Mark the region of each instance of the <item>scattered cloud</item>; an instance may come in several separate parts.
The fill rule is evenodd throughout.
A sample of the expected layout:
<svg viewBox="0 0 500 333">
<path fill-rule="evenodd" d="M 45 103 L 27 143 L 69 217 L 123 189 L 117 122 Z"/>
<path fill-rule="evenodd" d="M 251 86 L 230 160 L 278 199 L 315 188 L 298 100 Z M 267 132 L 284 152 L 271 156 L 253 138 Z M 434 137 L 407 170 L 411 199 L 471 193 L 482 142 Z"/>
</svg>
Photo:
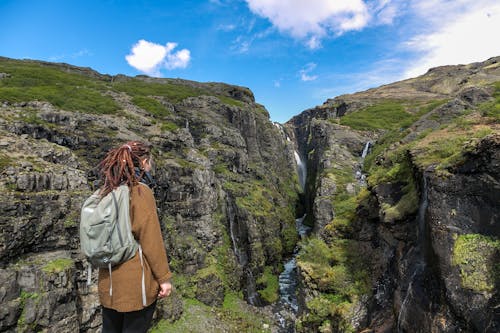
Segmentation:
<svg viewBox="0 0 500 333">
<path fill-rule="evenodd" d="M 215 29 L 220 31 L 229 32 L 235 30 L 237 26 L 234 24 L 221 24 Z"/>
<path fill-rule="evenodd" d="M 390 24 L 398 14 L 398 7 L 401 0 L 377 0 L 373 1 L 353 0 L 317 0 L 313 1 L 305 0 L 291 0 L 287 1 L 277 0 L 246 0 L 248 6 L 253 13 L 269 20 L 280 32 L 288 34 L 297 39 L 303 40 L 308 47 L 312 49 L 321 48 L 321 39 L 331 36 L 338 36 L 348 31 L 360 30 L 371 24 Z"/>
<path fill-rule="evenodd" d="M 312 81 L 316 80 L 318 77 L 317 75 L 310 75 L 309 73 L 315 69 L 317 65 L 314 63 L 308 63 L 304 68 L 299 71 L 300 76 L 301 80 L 305 82 Z"/>
<path fill-rule="evenodd" d="M 186 68 L 191 60 L 190 50 L 184 49 L 174 52 L 174 50 L 177 46 L 177 43 L 169 42 L 165 46 L 144 40 L 139 40 L 132 48 L 131 53 L 125 57 L 129 65 L 146 74 L 157 77 L 161 76 L 160 70 L 163 68 L 170 70 L 178 68 Z"/>
<path fill-rule="evenodd" d="M 455 1 L 437 0 L 414 1 L 413 8 L 416 15 L 423 20 L 426 26 L 426 31 L 413 37 L 405 43 L 406 48 L 418 54 L 418 60 L 406 69 L 404 77 L 413 77 L 423 74 L 430 68 L 443 65 L 463 64 L 485 60 L 491 57 L 500 55 L 500 45 L 495 38 L 495 32 L 500 30 L 500 3 L 496 0 L 459 0 Z"/>
<path fill-rule="evenodd" d="M 83 49 L 76 52 L 69 54 L 63 54 L 49 57 L 49 59 L 47 60 L 56 62 L 58 61 L 62 61 L 66 59 L 75 59 L 86 56 L 92 56 L 93 54 L 86 49 Z"/>
<path fill-rule="evenodd" d="M 273 84 L 275 88 L 280 88 L 281 86 L 281 79 L 277 80 L 274 80 Z"/>
</svg>

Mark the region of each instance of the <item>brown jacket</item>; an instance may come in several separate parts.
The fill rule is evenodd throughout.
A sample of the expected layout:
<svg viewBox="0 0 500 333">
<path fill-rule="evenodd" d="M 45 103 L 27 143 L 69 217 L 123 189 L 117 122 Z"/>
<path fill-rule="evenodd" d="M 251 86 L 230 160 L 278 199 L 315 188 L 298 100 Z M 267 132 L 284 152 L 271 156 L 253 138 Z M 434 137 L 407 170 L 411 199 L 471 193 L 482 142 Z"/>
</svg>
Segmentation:
<svg viewBox="0 0 500 333">
<path fill-rule="evenodd" d="M 149 306 L 156 300 L 159 289 L 159 284 L 168 281 L 171 276 L 158 218 L 154 196 L 149 186 L 142 184 L 131 187 L 130 196 L 130 212 L 133 235 L 139 242 L 142 248 L 144 261 L 146 296 L 146 302 Z M 121 312 L 140 311 L 143 307 L 141 285 L 142 273 L 139 252 L 133 258 L 126 262 L 116 266 L 112 270 L 112 296 L 110 296 L 110 277 L 107 269 L 99 269 L 98 289 L 100 301 L 102 306 Z"/>
</svg>

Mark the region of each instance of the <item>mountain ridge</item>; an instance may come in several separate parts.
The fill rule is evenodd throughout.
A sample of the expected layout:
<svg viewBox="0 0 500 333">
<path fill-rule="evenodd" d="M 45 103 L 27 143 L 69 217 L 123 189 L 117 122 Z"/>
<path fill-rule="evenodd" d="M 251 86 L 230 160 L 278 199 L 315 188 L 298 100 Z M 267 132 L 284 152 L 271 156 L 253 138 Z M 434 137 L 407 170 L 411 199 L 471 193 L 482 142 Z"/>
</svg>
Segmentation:
<svg viewBox="0 0 500 333">
<path fill-rule="evenodd" d="M 295 116 L 281 126 L 272 123 L 265 107 L 257 103 L 250 89 L 221 83 L 200 83 L 185 80 L 101 75 L 89 68 L 0 58 L 0 193 L 0 276 L 6 289 L 0 296 L 5 307 L 0 312 L 0 331 L 99 331 L 100 321 L 96 292 L 86 287 L 85 262 L 78 250 L 78 206 L 95 185 L 97 162 L 109 148 L 131 138 L 153 143 L 158 185 L 155 190 L 164 239 L 176 278 L 177 293 L 160 303 L 156 316 L 156 332 L 193 330 L 207 320 L 207 331 L 241 331 L 296 332 L 495 331 L 500 325 L 497 311 L 498 279 L 494 264 L 500 253 L 498 228 L 499 166 L 500 56 L 482 63 L 434 68 L 424 76 L 353 94 L 339 96 Z M 280 300 L 278 276 L 289 257 L 296 255 L 299 311 L 295 312 Z M 299 241 L 295 219 L 305 215 L 304 222 L 312 228 L 311 235 Z M 307 171 L 304 189 L 299 182 L 296 156 L 303 160 Z M 410 308 L 419 325 L 408 318 Z"/>
</svg>

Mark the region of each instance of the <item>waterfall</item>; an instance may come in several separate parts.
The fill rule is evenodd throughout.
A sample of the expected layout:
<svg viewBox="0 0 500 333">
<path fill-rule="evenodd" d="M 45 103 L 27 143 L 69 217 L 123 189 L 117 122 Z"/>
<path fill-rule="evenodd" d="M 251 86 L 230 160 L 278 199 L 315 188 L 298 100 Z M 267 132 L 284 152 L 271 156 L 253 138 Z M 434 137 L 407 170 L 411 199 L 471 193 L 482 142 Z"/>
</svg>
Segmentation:
<svg viewBox="0 0 500 333">
<path fill-rule="evenodd" d="M 372 144 L 371 141 L 367 141 L 361 155 L 362 160 L 363 159 L 367 156 L 369 149 Z"/>
<path fill-rule="evenodd" d="M 305 188 L 306 179 L 307 171 L 305 163 L 304 164 L 301 158 L 297 151 L 294 151 L 294 154 L 297 165 L 298 172 L 299 182 L 303 191 Z"/>
<path fill-rule="evenodd" d="M 366 175 L 362 173 L 363 163 L 368 153 L 371 146 L 372 146 L 372 142 L 371 141 L 367 141 L 361 154 L 361 157 L 360 162 L 357 167 L 357 169 L 355 173 L 355 177 L 358 181 L 361 186 L 366 186 Z"/>
</svg>

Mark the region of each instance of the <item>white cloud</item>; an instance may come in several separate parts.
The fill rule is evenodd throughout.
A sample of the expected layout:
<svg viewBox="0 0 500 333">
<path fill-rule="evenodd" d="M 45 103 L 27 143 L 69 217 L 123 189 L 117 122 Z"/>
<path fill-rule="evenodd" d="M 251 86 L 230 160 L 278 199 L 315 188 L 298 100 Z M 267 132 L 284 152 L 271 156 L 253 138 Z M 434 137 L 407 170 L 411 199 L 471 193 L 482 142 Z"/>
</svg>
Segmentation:
<svg viewBox="0 0 500 333">
<path fill-rule="evenodd" d="M 302 81 L 306 81 L 305 82 L 309 81 L 313 81 L 317 79 L 319 77 L 316 75 L 310 75 L 309 73 L 315 69 L 316 68 L 316 64 L 314 63 L 308 63 L 304 68 L 299 71 L 300 76 Z"/>
<path fill-rule="evenodd" d="M 338 36 L 348 31 L 364 29 L 369 23 L 380 24 L 390 24 L 397 13 L 397 4 L 401 0 L 382 0 L 370 1 L 356 0 L 317 0 L 313 1 L 307 0 L 246 0 L 249 8 L 254 13 L 269 20 L 280 32 L 288 34 L 295 38 L 304 40 L 307 46 L 313 49 L 321 47 L 321 39 L 330 36 Z"/>
<path fill-rule="evenodd" d="M 413 77 L 423 74 L 430 68 L 443 65 L 463 64 L 485 60 L 491 57 L 500 55 L 500 43 L 496 37 L 497 32 L 500 31 L 500 3 L 495 0 L 459 0 L 455 1 L 437 0 L 418 1 L 413 8 L 416 14 L 421 17 L 427 25 L 428 32 L 415 36 L 406 43 L 406 47 L 420 55 L 420 59 L 406 69 L 404 77 Z"/>
<path fill-rule="evenodd" d="M 161 75 L 160 70 L 164 68 L 171 70 L 177 68 L 186 68 L 190 61 L 190 51 L 186 49 L 183 49 L 174 53 L 173 50 L 177 47 L 176 43 L 169 42 L 165 46 L 144 40 L 139 40 L 132 48 L 131 53 L 125 57 L 129 65 L 146 74 L 157 77 Z"/>
</svg>

